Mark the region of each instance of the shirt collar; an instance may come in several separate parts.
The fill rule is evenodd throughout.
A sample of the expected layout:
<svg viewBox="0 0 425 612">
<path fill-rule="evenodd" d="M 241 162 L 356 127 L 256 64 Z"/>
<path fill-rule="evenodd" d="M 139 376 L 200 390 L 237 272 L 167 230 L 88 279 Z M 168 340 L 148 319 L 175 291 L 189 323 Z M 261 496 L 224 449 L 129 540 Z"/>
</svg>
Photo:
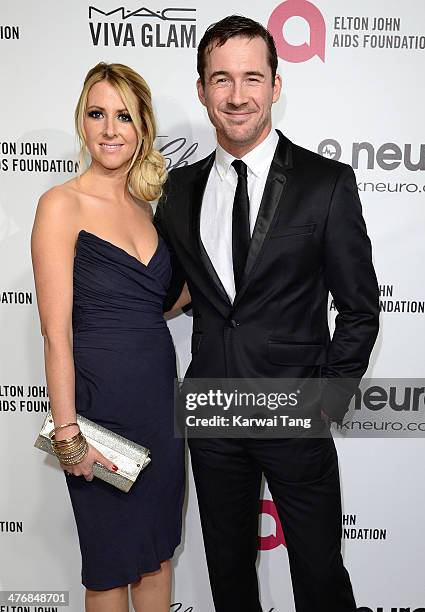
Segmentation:
<svg viewBox="0 0 425 612">
<path fill-rule="evenodd" d="M 276 130 L 272 129 L 266 138 L 257 146 L 241 158 L 246 164 L 250 172 L 257 176 L 261 175 L 265 169 L 269 167 L 273 158 L 279 139 Z M 215 160 L 215 167 L 221 179 L 225 178 L 230 168 L 232 163 L 236 158 L 225 150 L 221 145 L 217 144 Z"/>
</svg>

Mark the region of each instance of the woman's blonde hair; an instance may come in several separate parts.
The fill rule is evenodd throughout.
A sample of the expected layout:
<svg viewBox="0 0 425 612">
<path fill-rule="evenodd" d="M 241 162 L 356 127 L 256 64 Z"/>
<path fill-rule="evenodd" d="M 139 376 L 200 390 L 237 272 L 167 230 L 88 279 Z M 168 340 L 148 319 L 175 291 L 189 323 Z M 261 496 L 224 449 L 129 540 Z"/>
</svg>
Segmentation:
<svg viewBox="0 0 425 612">
<path fill-rule="evenodd" d="M 103 80 L 109 81 L 120 95 L 131 117 L 138 136 L 138 144 L 127 170 L 127 184 L 130 191 L 136 198 L 149 201 L 157 200 L 162 194 L 162 186 L 167 178 L 166 163 L 164 157 L 153 147 L 156 136 L 156 125 L 154 116 L 150 89 L 145 80 L 136 72 L 124 64 L 115 63 L 109 64 L 100 62 L 87 73 L 81 93 L 75 111 L 75 119 L 76 131 L 81 145 L 80 156 L 80 169 L 88 155 L 84 125 L 84 119 L 86 111 L 89 91 L 94 84 Z"/>
</svg>

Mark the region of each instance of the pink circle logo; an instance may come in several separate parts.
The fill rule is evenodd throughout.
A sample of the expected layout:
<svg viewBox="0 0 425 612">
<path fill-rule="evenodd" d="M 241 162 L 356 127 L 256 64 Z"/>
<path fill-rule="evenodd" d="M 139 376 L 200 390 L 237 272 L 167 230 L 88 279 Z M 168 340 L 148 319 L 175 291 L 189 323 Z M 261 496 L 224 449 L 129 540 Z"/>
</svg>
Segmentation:
<svg viewBox="0 0 425 612">
<path fill-rule="evenodd" d="M 286 0 L 276 7 L 269 18 L 268 29 L 274 39 L 279 57 L 289 62 L 296 63 L 304 62 L 309 60 L 313 57 L 318 56 L 324 63 L 325 57 L 326 25 L 322 14 L 318 8 L 312 3 L 307 0 Z M 302 43 L 301 45 L 291 45 L 284 37 L 283 32 L 283 28 L 286 22 L 293 17 L 301 17 L 308 23 L 310 31 L 310 41 Z"/>
<path fill-rule="evenodd" d="M 277 513 L 276 506 L 272 500 L 261 499 L 260 502 L 259 514 L 268 514 L 274 519 L 275 525 L 275 533 L 267 536 L 258 536 L 258 550 L 271 550 L 278 547 L 280 545 L 286 546 L 285 536 L 284 535 L 280 520 Z"/>
</svg>

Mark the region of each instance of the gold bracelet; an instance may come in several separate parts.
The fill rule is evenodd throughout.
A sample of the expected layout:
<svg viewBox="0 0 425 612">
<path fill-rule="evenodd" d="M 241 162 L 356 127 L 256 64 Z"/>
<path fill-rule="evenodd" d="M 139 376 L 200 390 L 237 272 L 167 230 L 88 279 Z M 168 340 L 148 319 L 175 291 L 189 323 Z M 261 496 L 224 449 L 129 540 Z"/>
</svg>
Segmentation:
<svg viewBox="0 0 425 612">
<path fill-rule="evenodd" d="M 87 454 L 89 449 L 89 445 L 86 443 L 84 448 L 80 454 L 78 456 L 70 458 L 59 458 L 60 462 L 65 465 L 75 465 L 82 462 Z"/>
<path fill-rule="evenodd" d="M 60 425 L 56 427 L 51 431 L 55 432 L 57 430 L 68 427 L 69 426 L 73 425 L 77 425 L 79 428 L 79 424 L 76 422 L 71 422 L 73 423 L 68 423 Z"/>
<path fill-rule="evenodd" d="M 76 455 L 84 449 L 87 442 L 81 431 L 72 438 L 68 439 L 68 441 L 59 441 L 51 440 L 52 448 L 57 457 L 64 457 Z"/>
<path fill-rule="evenodd" d="M 71 451 L 79 447 L 83 443 L 84 437 L 82 433 L 78 432 L 74 437 L 66 440 L 51 440 L 51 445 L 54 451 L 62 452 L 66 453 Z"/>
<path fill-rule="evenodd" d="M 84 442 L 82 444 L 75 448 L 69 451 L 65 452 L 59 451 L 55 451 L 56 456 L 66 458 L 75 456 L 79 454 L 85 446 Z"/>
<path fill-rule="evenodd" d="M 55 451 L 56 456 L 61 459 L 68 460 L 72 459 L 83 453 L 87 446 L 88 448 L 88 444 L 85 439 L 79 447 L 74 449 L 70 452 L 63 452 Z"/>
<path fill-rule="evenodd" d="M 73 440 L 82 433 L 79 431 L 71 437 L 73 438 L 68 438 L 61 440 L 56 441 L 56 437 L 54 433 L 54 431 L 53 429 L 50 433 L 49 431 L 49 436 L 52 441 L 54 440 L 56 443 L 63 442 L 69 442 Z"/>
<path fill-rule="evenodd" d="M 80 448 L 84 444 L 84 440 L 85 440 L 84 436 L 81 436 L 76 442 L 65 446 L 61 446 L 53 445 L 51 446 L 59 453 L 64 454 L 68 454 L 74 452 Z"/>
<path fill-rule="evenodd" d="M 84 435 L 79 432 L 75 437 L 68 442 L 58 441 L 53 440 L 51 443 L 53 449 L 57 449 L 60 452 L 64 452 L 71 451 L 78 447 L 82 444 L 84 440 Z"/>
</svg>

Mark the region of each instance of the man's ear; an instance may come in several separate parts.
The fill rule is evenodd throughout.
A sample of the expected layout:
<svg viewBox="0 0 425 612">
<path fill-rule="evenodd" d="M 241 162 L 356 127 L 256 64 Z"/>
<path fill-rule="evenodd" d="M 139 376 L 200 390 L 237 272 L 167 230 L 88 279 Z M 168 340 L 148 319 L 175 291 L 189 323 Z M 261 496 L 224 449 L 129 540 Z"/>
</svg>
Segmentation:
<svg viewBox="0 0 425 612">
<path fill-rule="evenodd" d="M 200 78 L 199 77 L 196 83 L 196 84 L 198 95 L 198 97 L 201 103 L 205 106 L 206 106 L 205 94 L 204 93 L 204 88 L 203 86 Z"/>
<path fill-rule="evenodd" d="M 273 89 L 273 103 L 277 102 L 280 96 L 282 87 L 282 80 L 280 75 L 276 73 Z"/>
</svg>

